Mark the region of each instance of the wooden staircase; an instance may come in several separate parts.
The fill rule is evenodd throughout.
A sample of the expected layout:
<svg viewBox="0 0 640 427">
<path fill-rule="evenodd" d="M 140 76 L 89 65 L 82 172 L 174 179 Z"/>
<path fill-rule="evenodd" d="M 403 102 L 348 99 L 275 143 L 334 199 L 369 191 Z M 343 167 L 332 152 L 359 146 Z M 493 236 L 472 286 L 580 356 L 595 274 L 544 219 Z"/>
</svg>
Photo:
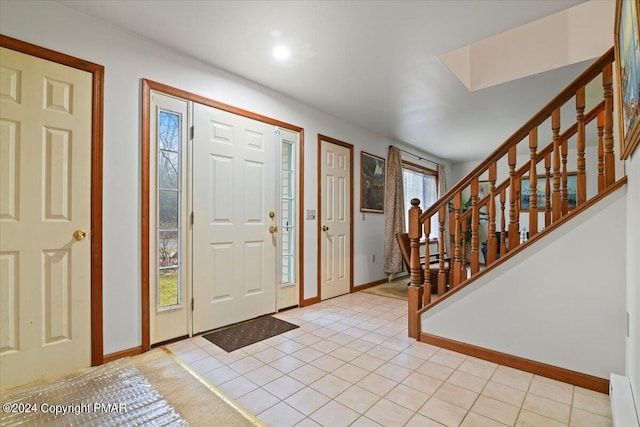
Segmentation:
<svg viewBox="0 0 640 427">
<path fill-rule="evenodd" d="M 410 280 L 408 308 L 409 336 L 419 339 L 421 314 L 444 301 L 450 296 L 501 264 L 532 243 L 556 229 L 627 182 L 621 172 L 617 178 L 615 167 L 612 75 L 614 52 L 610 49 L 528 121 L 464 178 L 457 183 L 438 201 L 423 212 L 417 199 L 412 200 L 409 212 L 410 266 Z M 435 237 L 439 239 L 438 259 L 451 258 L 451 273 L 447 276 L 443 260 L 437 284 L 438 301 L 431 302 L 431 287 L 430 274 L 423 274 L 420 262 L 421 242 Z M 439 230 L 430 230 L 431 219 L 434 215 L 438 218 Z M 429 259 L 429 245 L 425 245 L 422 255 Z"/>
</svg>

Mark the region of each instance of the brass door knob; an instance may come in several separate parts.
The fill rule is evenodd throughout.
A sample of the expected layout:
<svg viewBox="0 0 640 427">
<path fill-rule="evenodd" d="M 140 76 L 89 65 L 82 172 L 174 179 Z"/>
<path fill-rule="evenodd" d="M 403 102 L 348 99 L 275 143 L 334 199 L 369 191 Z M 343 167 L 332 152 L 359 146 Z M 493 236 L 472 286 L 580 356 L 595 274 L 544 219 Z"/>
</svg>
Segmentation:
<svg viewBox="0 0 640 427">
<path fill-rule="evenodd" d="M 81 229 L 77 229 L 73 234 L 74 239 L 78 240 L 82 240 L 86 238 L 86 234 L 87 235 L 85 231 Z"/>
<path fill-rule="evenodd" d="M 269 228 L 269 232 L 272 234 L 276 233 L 278 231 L 278 227 L 276 226 L 270 226 Z"/>
<path fill-rule="evenodd" d="M 329 230 L 329 227 L 325 225 L 323 226 L 322 227 L 322 231 L 326 231 L 325 232 Z"/>
</svg>

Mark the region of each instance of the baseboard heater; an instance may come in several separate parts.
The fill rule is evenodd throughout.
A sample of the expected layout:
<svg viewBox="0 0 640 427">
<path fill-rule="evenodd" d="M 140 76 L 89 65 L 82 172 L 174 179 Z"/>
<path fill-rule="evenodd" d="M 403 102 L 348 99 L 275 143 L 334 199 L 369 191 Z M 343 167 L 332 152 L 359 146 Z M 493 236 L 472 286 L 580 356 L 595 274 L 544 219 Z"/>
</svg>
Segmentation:
<svg viewBox="0 0 640 427">
<path fill-rule="evenodd" d="M 612 412 L 613 423 L 614 427 L 640 427 L 640 423 L 629 378 L 621 375 L 611 374 L 609 390 Z"/>
</svg>

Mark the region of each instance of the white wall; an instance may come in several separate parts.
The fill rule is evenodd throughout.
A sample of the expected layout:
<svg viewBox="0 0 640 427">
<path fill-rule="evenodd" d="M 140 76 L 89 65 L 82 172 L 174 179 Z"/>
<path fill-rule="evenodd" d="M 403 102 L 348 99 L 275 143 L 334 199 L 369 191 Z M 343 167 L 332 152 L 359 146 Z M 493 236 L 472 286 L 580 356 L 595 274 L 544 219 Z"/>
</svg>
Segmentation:
<svg viewBox="0 0 640 427">
<path fill-rule="evenodd" d="M 367 214 L 364 218 L 359 212 L 359 175 L 361 149 L 386 159 L 389 145 L 397 143 L 309 107 L 280 94 L 211 66 L 182 55 L 56 3 L 45 1 L 1 1 L 0 27 L 5 35 L 85 59 L 105 66 L 104 163 L 104 255 L 103 260 L 104 350 L 107 354 L 141 345 L 140 276 L 140 125 L 141 79 L 146 78 L 302 127 L 305 132 L 305 174 L 304 209 L 317 210 L 317 137 L 319 133 L 354 144 L 354 174 L 355 204 L 354 208 L 354 284 L 359 285 L 382 279 L 384 215 Z M 305 298 L 317 296 L 317 241 L 315 221 L 305 221 L 304 260 Z M 377 260 L 373 265 L 370 261 L 372 252 Z"/>
<path fill-rule="evenodd" d="M 627 311 L 629 315 L 629 335 L 626 340 L 626 375 L 630 378 L 636 404 L 636 410 L 640 412 L 640 261 L 640 152 L 638 148 L 634 155 L 626 162 L 629 192 L 627 206 L 627 255 L 626 259 L 627 263 Z"/>
<path fill-rule="evenodd" d="M 626 198 L 627 188 L 623 187 L 558 230 L 536 242 L 470 286 L 461 290 L 422 315 L 422 331 L 447 338 L 607 379 L 610 373 L 624 374 L 626 321 L 625 311 L 626 255 Z"/>
</svg>

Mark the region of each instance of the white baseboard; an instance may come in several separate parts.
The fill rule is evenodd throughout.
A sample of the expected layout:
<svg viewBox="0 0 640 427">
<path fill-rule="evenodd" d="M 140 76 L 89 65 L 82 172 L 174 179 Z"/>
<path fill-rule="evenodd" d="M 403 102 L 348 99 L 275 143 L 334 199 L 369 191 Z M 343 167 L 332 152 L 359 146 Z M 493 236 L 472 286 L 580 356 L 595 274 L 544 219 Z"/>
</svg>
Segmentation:
<svg viewBox="0 0 640 427">
<path fill-rule="evenodd" d="M 614 427 L 640 427 L 640 422 L 638 417 L 637 406 L 635 402 L 629 378 L 621 375 L 611 374 L 610 381 L 610 396 L 612 412 L 613 422 Z"/>
</svg>

